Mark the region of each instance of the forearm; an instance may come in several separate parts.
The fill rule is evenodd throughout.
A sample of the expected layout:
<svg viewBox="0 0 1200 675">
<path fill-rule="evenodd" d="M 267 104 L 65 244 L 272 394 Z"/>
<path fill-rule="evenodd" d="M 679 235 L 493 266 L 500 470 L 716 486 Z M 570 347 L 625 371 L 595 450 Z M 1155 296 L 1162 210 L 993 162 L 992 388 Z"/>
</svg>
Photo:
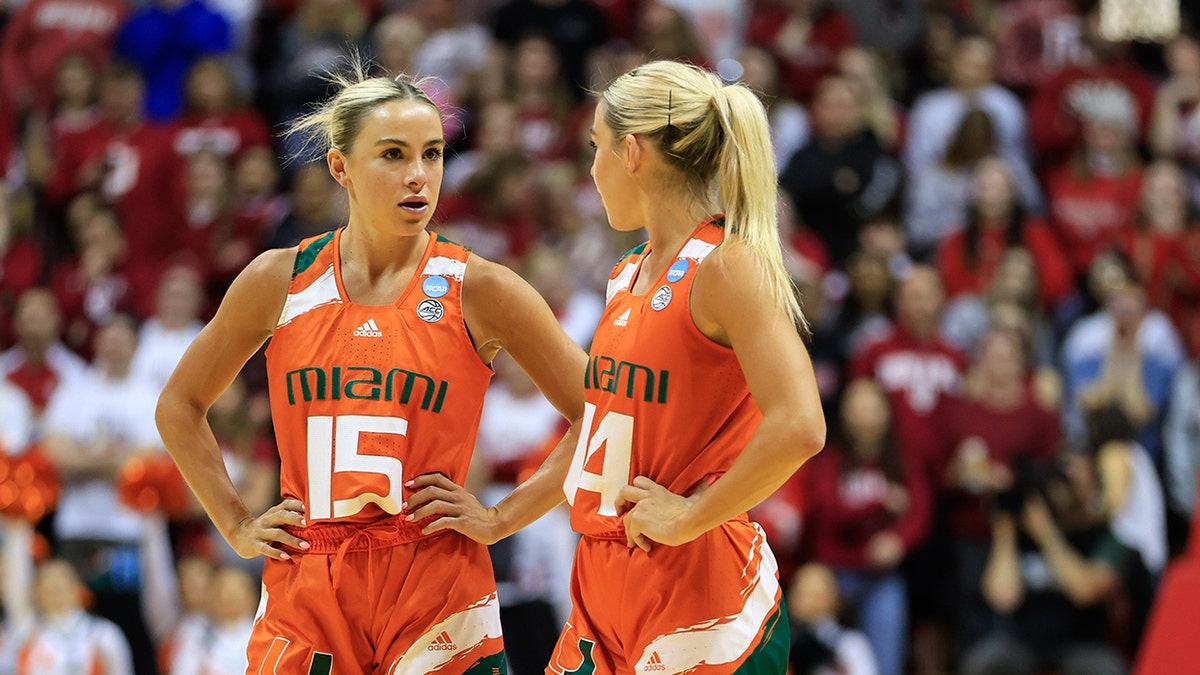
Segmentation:
<svg viewBox="0 0 1200 675">
<path fill-rule="evenodd" d="M 562 485 L 580 434 L 581 420 L 576 419 L 567 432 L 535 473 L 517 487 L 495 507 L 498 527 L 496 539 L 502 539 L 527 526 L 561 503 L 564 498 Z"/>
<path fill-rule="evenodd" d="M 1077 606 L 1091 606 L 1098 600 L 1101 594 L 1089 562 L 1075 551 L 1059 532 L 1054 532 L 1043 537 L 1038 541 L 1038 545 L 1064 594 Z"/>
<path fill-rule="evenodd" d="M 253 516 L 248 510 L 236 490 L 229 476 L 215 438 L 202 410 L 186 402 L 170 398 L 165 394 L 160 400 L 156 415 L 156 420 L 163 442 L 190 488 L 219 532 L 228 539 L 238 524 Z"/>
<path fill-rule="evenodd" d="M 83 443 L 62 435 L 50 435 L 44 440 L 43 446 L 59 472 L 66 477 L 81 479 L 102 477 L 111 479 L 117 467 L 114 454 L 107 450 Z"/>
<path fill-rule="evenodd" d="M 799 427 L 796 421 L 779 416 L 764 418 L 746 446 L 727 472 L 709 488 L 700 493 L 691 507 L 681 515 L 684 531 L 699 533 L 705 532 L 747 511 L 767 498 L 789 479 L 802 464 L 818 452 L 824 444 L 823 432 L 819 436 Z"/>
<path fill-rule="evenodd" d="M 1019 606 L 1023 598 L 1024 589 L 1020 573 L 1019 557 L 1016 541 L 1015 529 L 1011 524 L 1006 527 L 995 527 L 993 542 L 981 581 L 981 591 L 988 604 L 998 613 L 1010 613 Z"/>
</svg>

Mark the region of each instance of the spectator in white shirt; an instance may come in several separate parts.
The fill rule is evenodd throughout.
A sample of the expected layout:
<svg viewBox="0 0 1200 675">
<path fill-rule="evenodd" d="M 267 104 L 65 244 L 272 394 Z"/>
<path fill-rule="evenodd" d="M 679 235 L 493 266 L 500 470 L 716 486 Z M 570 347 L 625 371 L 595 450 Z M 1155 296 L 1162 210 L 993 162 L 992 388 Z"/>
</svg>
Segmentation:
<svg viewBox="0 0 1200 675">
<path fill-rule="evenodd" d="M 157 287 L 155 305 L 155 314 L 144 322 L 140 329 L 137 350 L 133 358 L 132 367 L 135 377 L 153 383 L 161 390 L 185 351 L 203 326 L 199 318 L 204 297 L 201 277 L 195 269 L 186 265 L 174 265 L 164 272 Z"/>
<path fill-rule="evenodd" d="M 102 675 L 134 675 L 130 647 L 119 628 L 109 621 L 85 612 L 82 605 L 82 587 L 74 569 L 65 560 L 52 560 L 43 564 L 37 571 L 34 591 L 38 617 L 20 649 L 17 675 L 78 675 L 84 673 Z"/>
</svg>

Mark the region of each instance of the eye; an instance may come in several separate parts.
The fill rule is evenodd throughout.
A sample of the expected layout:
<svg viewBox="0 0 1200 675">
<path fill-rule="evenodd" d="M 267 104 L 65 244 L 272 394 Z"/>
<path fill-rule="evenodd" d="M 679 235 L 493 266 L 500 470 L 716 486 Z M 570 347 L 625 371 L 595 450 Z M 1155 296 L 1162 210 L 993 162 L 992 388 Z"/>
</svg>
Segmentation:
<svg viewBox="0 0 1200 675">
<path fill-rule="evenodd" d="M 594 140 L 588 140 L 588 145 L 593 151 L 597 150 L 597 146 Z"/>
<path fill-rule="evenodd" d="M 388 160 L 393 160 L 398 159 L 402 156 L 398 148 L 387 148 L 381 155 L 381 157 Z"/>
<path fill-rule="evenodd" d="M 443 157 L 443 149 L 434 147 L 426 150 L 424 154 L 426 160 L 435 161 Z"/>
</svg>

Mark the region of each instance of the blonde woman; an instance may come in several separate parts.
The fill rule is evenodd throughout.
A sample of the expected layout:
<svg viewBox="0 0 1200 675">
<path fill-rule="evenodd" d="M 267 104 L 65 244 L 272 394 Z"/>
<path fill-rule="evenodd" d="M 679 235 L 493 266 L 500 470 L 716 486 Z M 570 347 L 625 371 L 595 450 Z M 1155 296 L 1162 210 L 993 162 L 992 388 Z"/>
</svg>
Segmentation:
<svg viewBox="0 0 1200 675">
<path fill-rule="evenodd" d="M 811 363 L 800 335 L 805 321 L 783 263 L 776 219 L 775 173 L 765 110 L 756 95 L 741 85 L 725 86 L 715 74 L 693 66 L 661 61 L 638 67 L 615 80 L 601 95 L 591 131 L 595 154 L 592 173 L 612 227 L 625 232 L 645 228 L 650 241 L 631 250 L 615 267 L 584 379 L 585 406 L 579 442 L 562 483 L 575 530 L 582 534 L 572 573 L 573 610 L 547 671 L 553 673 L 678 673 L 785 672 L 789 638 L 775 562 L 762 531 L 744 516 L 824 445 L 825 427 Z M 458 495 L 449 504 L 415 494 L 416 517 L 441 510 L 457 520 L 453 527 L 487 539 L 505 531 L 538 489 L 537 476 L 493 511 L 471 510 Z"/>
<path fill-rule="evenodd" d="M 499 611 L 491 566 L 485 546 L 449 530 L 428 531 L 401 512 L 414 477 L 428 473 L 461 483 L 468 469 L 493 356 L 506 349 L 563 415 L 576 420 L 583 410 L 579 380 L 585 356 L 561 330 L 543 299 L 515 274 L 427 230 L 439 197 L 445 142 L 440 111 L 419 86 L 402 78 L 367 78 L 360 63 L 352 76 L 337 79 L 338 94 L 293 125 L 293 133 L 312 136 L 325 152 L 329 172 L 348 195 L 349 219 L 346 226 L 305 239 L 296 247 L 268 251 L 250 263 L 232 284 L 218 312 L 191 345 L 160 396 L 157 417 L 162 438 L 202 505 L 230 546 L 243 557 L 265 556 L 264 595 L 247 649 L 251 673 L 491 673 L 504 670 Z M 230 480 L 205 413 L 268 337 L 267 365 L 272 413 L 280 453 L 282 502 L 258 516 L 248 510 Z"/>
</svg>

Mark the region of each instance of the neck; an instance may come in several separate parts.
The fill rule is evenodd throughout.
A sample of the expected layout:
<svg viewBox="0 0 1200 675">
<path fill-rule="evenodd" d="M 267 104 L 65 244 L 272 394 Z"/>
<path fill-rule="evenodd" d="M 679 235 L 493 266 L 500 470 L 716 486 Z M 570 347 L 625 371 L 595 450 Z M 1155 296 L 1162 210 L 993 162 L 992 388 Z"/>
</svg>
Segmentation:
<svg viewBox="0 0 1200 675">
<path fill-rule="evenodd" d="M 695 209 L 691 207 L 686 200 L 679 198 L 661 199 L 661 195 L 644 192 L 641 207 L 644 227 L 648 232 L 651 250 L 658 253 L 655 258 L 662 261 L 664 256 L 670 256 L 681 247 L 702 219 L 710 214 L 698 215 Z"/>
<path fill-rule="evenodd" d="M 422 229 L 418 235 L 388 234 L 376 232 L 363 225 L 356 225 L 354 218 L 341 234 L 340 253 L 343 265 L 350 263 L 362 270 L 370 278 L 374 278 L 401 270 L 416 263 L 423 254 L 427 243 L 428 232 Z"/>
</svg>

